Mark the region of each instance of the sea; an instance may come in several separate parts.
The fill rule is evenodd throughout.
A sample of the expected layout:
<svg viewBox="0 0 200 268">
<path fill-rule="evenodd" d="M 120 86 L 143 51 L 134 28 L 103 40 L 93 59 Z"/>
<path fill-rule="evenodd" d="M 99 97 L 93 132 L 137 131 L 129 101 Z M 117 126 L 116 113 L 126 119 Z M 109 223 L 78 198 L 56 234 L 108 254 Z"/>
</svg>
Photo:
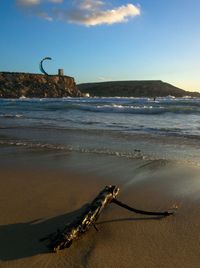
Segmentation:
<svg viewBox="0 0 200 268">
<path fill-rule="evenodd" d="M 9 148 L 24 149 L 28 150 L 53 151 L 58 154 L 62 154 L 73 155 L 77 153 L 86 156 L 89 154 L 95 158 L 100 160 L 107 156 L 123 159 L 142 159 L 148 161 L 156 160 L 177 161 L 191 163 L 198 166 L 200 165 L 200 98 L 191 98 L 189 97 L 177 98 L 169 96 L 167 97 L 153 99 L 149 98 L 134 98 L 118 97 L 106 98 L 102 97 L 86 98 L 56 98 L 46 99 L 31 98 L 9 99 L 0 99 L 0 149 L 6 158 L 5 150 Z"/>
</svg>

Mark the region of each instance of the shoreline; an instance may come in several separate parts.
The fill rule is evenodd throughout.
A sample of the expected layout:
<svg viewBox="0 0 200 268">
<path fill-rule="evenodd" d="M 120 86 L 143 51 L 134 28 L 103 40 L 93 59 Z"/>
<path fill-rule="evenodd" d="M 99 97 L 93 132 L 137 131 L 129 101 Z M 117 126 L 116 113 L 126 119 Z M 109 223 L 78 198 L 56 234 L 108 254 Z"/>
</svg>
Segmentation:
<svg viewBox="0 0 200 268">
<path fill-rule="evenodd" d="M 170 136 L 141 133 L 133 133 L 110 130 L 86 129 L 75 129 L 71 128 L 62 129 L 34 127 L 33 128 L 16 126 L 17 127 L 6 126 L 8 127 L 0 127 L 0 148 L 4 148 L 5 151 L 10 148 L 14 150 L 34 151 L 51 151 L 60 154 L 92 154 L 101 155 L 125 158 L 129 159 L 138 160 L 136 159 L 150 161 L 154 160 L 173 161 L 199 166 L 199 153 L 200 147 L 199 140 L 199 136 L 192 136 L 188 137 L 182 136 Z M 101 131 L 101 136 L 99 136 L 99 131 Z"/>
</svg>

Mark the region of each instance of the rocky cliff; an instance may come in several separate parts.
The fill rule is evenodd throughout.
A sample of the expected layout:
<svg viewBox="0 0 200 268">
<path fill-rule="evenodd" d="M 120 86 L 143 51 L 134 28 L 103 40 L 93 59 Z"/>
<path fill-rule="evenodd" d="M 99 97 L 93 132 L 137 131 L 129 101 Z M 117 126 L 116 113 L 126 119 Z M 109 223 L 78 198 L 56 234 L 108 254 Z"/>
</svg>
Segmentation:
<svg viewBox="0 0 200 268">
<path fill-rule="evenodd" d="M 22 73 L 0 72 L 0 97 L 5 98 L 18 98 L 23 96 L 26 97 L 37 97 L 41 98 L 46 97 L 65 97 L 69 96 L 74 97 L 81 96 L 82 94 L 78 89 L 75 82 L 73 77 L 65 76 L 53 75 L 45 76 L 47 75 L 38 74 Z"/>
<path fill-rule="evenodd" d="M 79 90 L 83 93 L 88 93 L 92 96 L 97 96 L 112 97 L 116 96 L 123 97 L 163 97 L 171 95 L 177 97 L 189 96 L 196 97 L 200 97 L 200 93 L 194 92 L 185 91 L 170 84 L 163 82 L 159 80 L 149 80 L 144 81 L 115 81 L 109 82 L 91 83 L 79 84 L 78 86 Z"/>
</svg>

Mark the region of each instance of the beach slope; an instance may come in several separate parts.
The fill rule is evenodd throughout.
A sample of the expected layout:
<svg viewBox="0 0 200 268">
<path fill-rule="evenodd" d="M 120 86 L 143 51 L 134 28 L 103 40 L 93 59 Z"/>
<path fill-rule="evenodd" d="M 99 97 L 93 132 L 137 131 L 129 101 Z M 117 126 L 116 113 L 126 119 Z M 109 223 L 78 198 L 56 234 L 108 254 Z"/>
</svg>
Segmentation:
<svg viewBox="0 0 200 268">
<path fill-rule="evenodd" d="M 199 187 L 199 168 L 176 166 L 156 161 L 146 163 L 142 162 L 135 164 L 134 180 L 117 181 L 108 177 L 100 178 L 73 173 L 65 170 L 38 169 L 34 166 L 28 168 L 16 167 L 12 169 L 0 167 L 0 176 L 0 267 L 108 267 L 199 267 L 199 225 L 200 217 L 198 193 Z M 164 218 L 150 217 L 132 213 L 112 204 L 102 213 L 97 225 L 99 232 L 92 228 L 78 240 L 73 243 L 71 247 L 56 254 L 49 252 L 44 242 L 39 242 L 40 238 L 61 228 L 80 214 L 87 203 L 92 200 L 106 184 L 116 184 L 120 186 L 119 200 L 141 209 L 152 210 L 165 210 L 178 203 L 179 209 L 176 215 Z"/>
</svg>

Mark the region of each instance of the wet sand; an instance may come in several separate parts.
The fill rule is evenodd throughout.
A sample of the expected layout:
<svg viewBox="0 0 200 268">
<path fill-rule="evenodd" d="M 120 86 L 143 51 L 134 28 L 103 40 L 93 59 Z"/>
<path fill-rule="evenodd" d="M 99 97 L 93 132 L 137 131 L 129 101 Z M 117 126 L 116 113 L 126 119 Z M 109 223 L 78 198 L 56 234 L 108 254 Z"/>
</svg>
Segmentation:
<svg viewBox="0 0 200 268">
<path fill-rule="evenodd" d="M 0 267 L 112 267 L 199 267 L 200 253 L 200 239 L 199 232 L 200 212 L 199 205 L 200 177 L 198 168 L 169 163 L 161 161 L 136 161 L 127 162 L 124 169 L 119 169 L 119 160 L 112 157 L 108 158 L 109 165 L 105 166 L 105 160 L 98 159 L 92 173 L 83 172 L 83 169 L 63 169 L 63 163 L 67 160 L 61 155 L 53 158 L 51 153 L 45 156 L 40 156 L 36 153 L 21 152 L 21 160 L 19 164 L 20 155 L 16 152 L 12 155 L 7 151 L 1 159 L 0 172 Z M 117 184 L 121 188 L 118 199 L 137 208 L 149 210 L 164 210 L 171 207 L 175 203 L 179 205 L 179 209 L 176 215 L 164 218 L 148 217 L 132 213 L 112 204 L 104 211 L 98 221 L 99 233 L 92 228 L 69 248 L 57 253 L 49 253 L 44 242 L 40 243 L 40 238 L 61 228 L 80 214 L 85 204 L 92 200 L 106 184 Z M 108 170 L 111 166 L 120 172 L 120 176 L 108 176 Z M 52 162 L 56 163 L 57 168 L 52 168 Z M 123 173 L 123 179 L 119 179 Z M 23 166 L 23 159 L 26 159 Z M 11 166 L 15 161 L 15 165 Z"/>
</svg>

